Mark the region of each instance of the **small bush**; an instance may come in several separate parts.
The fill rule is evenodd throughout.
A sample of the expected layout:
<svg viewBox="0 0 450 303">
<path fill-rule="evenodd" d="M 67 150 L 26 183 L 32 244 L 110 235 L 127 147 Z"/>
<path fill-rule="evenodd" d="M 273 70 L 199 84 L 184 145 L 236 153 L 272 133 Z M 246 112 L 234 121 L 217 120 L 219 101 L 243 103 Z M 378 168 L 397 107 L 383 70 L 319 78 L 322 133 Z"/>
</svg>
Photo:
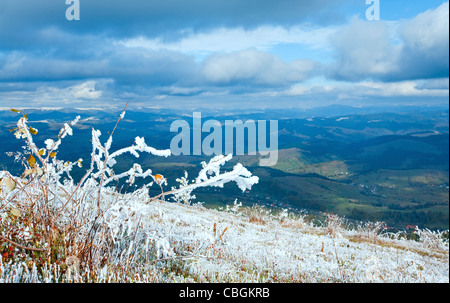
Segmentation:
<svg viewBox="0 0 450 303">
<path fill-rule="evenodd" d="M 421 229 L 417 227 L 416 228 L 414 232 L 419 238 L 419 240 L 426 248 L 433 249 L 443 250 L 448 249 L 448 240 L 444 238 L 445 234 L 448 234 L 448 231 L 432 231 L 428 229 Z"/>
</svg>

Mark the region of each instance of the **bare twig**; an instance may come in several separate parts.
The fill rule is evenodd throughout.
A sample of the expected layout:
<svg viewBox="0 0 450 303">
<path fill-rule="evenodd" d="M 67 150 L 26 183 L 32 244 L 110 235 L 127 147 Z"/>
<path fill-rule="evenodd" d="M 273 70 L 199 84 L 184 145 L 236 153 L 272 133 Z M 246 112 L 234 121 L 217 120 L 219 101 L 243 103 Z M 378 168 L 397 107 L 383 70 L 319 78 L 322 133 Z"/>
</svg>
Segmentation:
<svg viewBox="0 0 450 303">
<path fill-rule="evenodd" d="M 103 168 L 103 171 L 100 177 L 100 182 L 99 186 L 97 204 L 98 214 L 100 214 L 100 206 L 101 194 L 101 190 L 103 186 L 104 178 L 105 174 L 105 170 Z M 124 113 L 128 105 L 128 101 L 122 111 L 121 115 L 117 121 L 115 126 L 108 139 L 107 142 L 111 139 L 118 125 L 121 120 Z M 109 158 L 109 154 L 107 149 L 106 146 L 107 143 L 105 143 L 104 150 L 104 155 L 105 157 L 103 165 L 105 165 L 102 167 L 106 168 L 107 167 L 107 163 Z"/>
<path fill-rule="evenodd" d="M 17 247 L 23 249 L 33 251 L 39 251 L 43 252 L 47 251 L 44 249 L 29 247 L 23 246 L 5 237 L 0 235 L 0 239 L 1 239 L 12 244 Z"/>
<path fill-rule="evenodd" d="M 156 262 L 172 260 L 179 259 L 189 259 L 196 258 L 213 259 L 217 259 L 213 257 L 201 256 L 203 255 L 196 255 L 198 256 L 192 255 L 194 256 L 180 256 L 170 257 L 154 260 L 146 262 L 145 264 L 156 263 Z"/>
</svg>

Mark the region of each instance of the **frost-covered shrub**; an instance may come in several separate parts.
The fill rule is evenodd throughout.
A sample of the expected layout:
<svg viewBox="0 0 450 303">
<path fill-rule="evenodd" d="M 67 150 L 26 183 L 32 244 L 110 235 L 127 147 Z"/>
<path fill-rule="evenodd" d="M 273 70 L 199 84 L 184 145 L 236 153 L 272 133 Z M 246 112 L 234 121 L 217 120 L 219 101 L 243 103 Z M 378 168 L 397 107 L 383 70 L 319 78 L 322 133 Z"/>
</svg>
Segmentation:
<svg viewBox="0 0 450 303">
<path fill-rule="evenodd" d="M 233 207 L 231 207 L 228 205 L 226 205 L 226 209 L 225 210 L 226 212 L 230 212 L 236 214 L 237 214 L 242 206 L 242 204 L 240 201 L 238 204 L 237 200 L 236 198 L 233 204 Z"/>
<path fill-rule="evenodd" d="M 337 216 L 339 215 L 333 214 L 328 214 L 327 217 L 325 224 L 326 222 L 326 230 L 329 235 L 334 238 L 337 237 L 341 237 L 342 233 L 345 229 L 345 222 L 344 218 Z"/>
<path fill-rule="evenodd" d="M 41 276 L 45 273 L 43 264 L 57 264 L 60 272 L 55 279 L 60 280 L 76 278 L 89 280 L 89 273 L 114 275 L 120 272 L 125 274 L 140 264 L 153 264 L 156 260 L 174 258 L 183 253 L 182 246 L 177 247 L 164 232 L 152 229 L 150 220 L 144 219 L 148 215 L 146 205 L 159 201 L 170 195 L 177 202 L 188 204 L 195 197 L 191 194 L 197 188 L 210 186 L 223 187 L 225 183 L 235 182 L 242 191 L 249 190 L 259 180 L 240 164 L 236 164 L 231 171 L 222 172 L 221 168 L 232 156 L 216 156 L 208 162 L 203 162 L 198 176 L 190 183 L 187 178 L 187 174 L 178 179 L 179 187 L 166 190 L 167 180 L 161 174 L 154 174 L 151 169 L 144 170 L 139 163 L 135 163 L 126 171 L 118 174 L 114 170 L 117 158 L 127 153 L 138 159 L 143 152 L 159 157 L 167 157 L 171 155 L 170 150 L 158 150 L 148 145 L 143 137 L 136 137 L 131 146 L 113 151 L 112 148 L 114 129 L 103 144 L 101 139 L 102 133 L 98 130 L 92 129 L 92 149 L 90 162 L 79 159 L 67 161 L 58 158 L 58 152 L 65 137 L 74 135 L 73 128 L 79 120 L 79 116 L 70 123 L 65 123 L 59 132 L 57 138 L 44 140 L 45 146 L 39 148 L 32 137 L 37 134 L 38 130 L 28 125 L 28 117 L 24 113 L 13 130 L 15 138 L 26 141 L 23 152 L 15 155 L 17 159 L 22 161 L 25 167 L 22 176 L 15 176 L 7 171 L 0 172 L 0 251 L 4 265 L 12 262 L 7 268 L 17 271 L 18 261 L 30 265 L 31 271 L 36 264 Z M 136 178 L 142 178 L 146 184 L 130 193 L 119 193 L 115 186 L 122 180 L 131 185 L 136 183 Z M 83 167 L 83 163 L 87 163 L 85 173 L 77 183 L 71 175 L 73 167 Z M 153 186 L 158 187 L 162 193 L 151 197 L 148 190 Z M 124 117 L 126 111 L 122 111 L 117 123 Z M 3 267 L 2 275 L 8 270 Z M 28 280 L 18 276 L 20 280 Z"/>
<path fill-rule="evenodd" d="M 419 240 L 426 248 L 433 249 L 439 249 L 443 250 L 447 249 L 448 251 L 448 240 L 444 239 L 444 234 L 449 232 L 447 231 L 432 231 L 428 229 L 421 229 L 417 227 L 416 228 L 414 232 L 419 238 Z"/>
<path fill-rule="evenodd" d="M 244 212 L 245 216 L 248 217 L 249 222 L 258 224 L 263 225 L 265 225 L 267 220 L 271 217 L 271 210 L 263 206 L 255 204 L 250 208 L 246 208 Z"/>
<path fill-rule="evenodd" d="M 364 222 L 357 226 L 357 229 L 358 235 L 372 241 L 377 239 L 378 237 L 382 232 L 385 225 L 383 222 Z"/>
<path fill-rule="evenodd" d="M 308 230 L 312 225 L 313 224 L 307 222 L 307 215 L 300 213 L 301 214 L 296 214 L 292 212 L 291 212 L 287 209 L 283 209 L 278 213 L 277 218 L 278 219 L 281 226 L 286 227 Z"/>
</svg>

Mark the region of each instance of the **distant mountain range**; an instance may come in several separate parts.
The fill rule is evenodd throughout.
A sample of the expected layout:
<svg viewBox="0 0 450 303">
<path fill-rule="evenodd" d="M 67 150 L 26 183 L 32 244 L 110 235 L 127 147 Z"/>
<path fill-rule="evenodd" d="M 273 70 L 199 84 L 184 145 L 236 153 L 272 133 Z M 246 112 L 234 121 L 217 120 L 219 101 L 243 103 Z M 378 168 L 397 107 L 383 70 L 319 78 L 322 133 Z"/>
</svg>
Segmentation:
<svg viewBox="0 0 450 303">
<path fill-rule="evenodd" d="M 407 105 L 403 106 L 399 105 L 395 106 L 370 106 L 358 107 L 336 104 L 327 106 L 307 108 L 293 107 L 288 108 L 260 109 L 235 109 L 224 111 L 220 109 L 214 110 L 208 107 L 195 109 L 205 115 L 218 116 L 257 114 L 262 117 L 266 116 L 272 119 L 276 118 L 280 119 L 291 118 L 305 118 L 317 116 L 324 117 L 333 117 L 345 115 L 364 115 L 378 113 L 402 113 L 421 112 L 419 113 L 438 111 L 449 111 L 449 106 L 423 106 Z M 30 113 L 45 112 L 74 113 L 85 114 L 91 112 L 119 113 L 123 108 L 116 106 L 109 106 L 102 108 L 93 108 L 47 107 L 18 107 L 19 110 L 25 110 Z M 147 113 L 168 115 L 179 114 L 192 114 L 181 108 L 177 109 L 158 107 L 136 107 L 131 104 L 128 108 L 129 111 L 133 111 L 141 113 Z M 10 112 L 10 107 L 0 107 L 0 116 L 3 116 L 4 112 Z"/>
</svg>

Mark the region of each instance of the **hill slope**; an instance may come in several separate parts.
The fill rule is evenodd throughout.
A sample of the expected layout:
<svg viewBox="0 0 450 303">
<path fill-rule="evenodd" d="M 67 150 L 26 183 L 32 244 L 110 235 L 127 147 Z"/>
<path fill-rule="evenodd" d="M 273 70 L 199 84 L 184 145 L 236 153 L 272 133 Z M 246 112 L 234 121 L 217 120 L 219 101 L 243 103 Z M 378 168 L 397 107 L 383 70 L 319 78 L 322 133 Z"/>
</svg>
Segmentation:
<svg viewBox="0 0 450 303">
<path fill-rule="evenodd" d="M 268 213 L 264 208 L 236 207 L 222 211 L 207 209 L 198 205 L 190 206 L 159 201 L 144 207 L 139 207 L 143 222 L 153 233 L 151 241 L 157 246 L 160 256 L 160 261 L 143 262 L 140 266 L 139 272 L 127 281 L 168 282 L 349 282 L 449 282 L 449 257 L 448 244 L 437 247 L 427 247 L 430 242 L 417 242 L 409 240 L 401 240 L 377 235 L 374 227 L 350 231 L 340 227 L 340 219 L 332 216 L 328 223 L 328 227 L 315 227 L 305 222 L 305 218 L 282 212 L 276 215 Z M 8 275 L 15 269 L 14 265 L 0 264 L 0 282 L 14 281 L 14 277 Z M 126 281 L 124 277 L 114 277 L 105 267 L 102 273 L 95 278 L 96 282 L 115 281 Z M 52 281 L 57 277 L 50 275 L 45 279 L 34 277 L 39 281 Z M 14 276 L 19 281 L 27 273 L 23 272 L 21 277 Z"/>
</svg>

